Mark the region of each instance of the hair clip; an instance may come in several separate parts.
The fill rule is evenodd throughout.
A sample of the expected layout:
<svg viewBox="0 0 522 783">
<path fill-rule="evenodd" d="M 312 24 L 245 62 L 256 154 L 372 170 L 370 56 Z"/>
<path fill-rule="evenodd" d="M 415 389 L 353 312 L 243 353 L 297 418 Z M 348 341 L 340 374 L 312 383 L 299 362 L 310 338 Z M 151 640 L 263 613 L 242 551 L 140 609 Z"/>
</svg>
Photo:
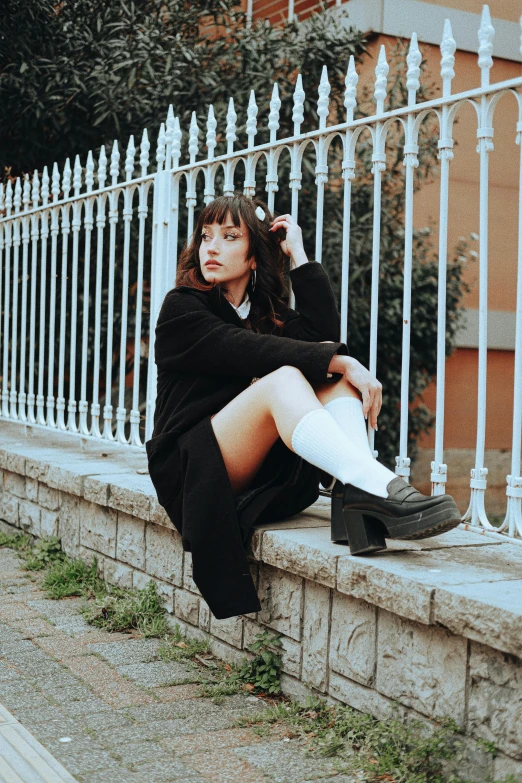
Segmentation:
<svg viewBox="0 0 522 783">
<path fill-rule="evenodd" d="M 256 207 L 255 213 L 259 220 L 263 221 L 265 219 L 266 215 L 265 211 L 259 206 Z"/>
</svg>

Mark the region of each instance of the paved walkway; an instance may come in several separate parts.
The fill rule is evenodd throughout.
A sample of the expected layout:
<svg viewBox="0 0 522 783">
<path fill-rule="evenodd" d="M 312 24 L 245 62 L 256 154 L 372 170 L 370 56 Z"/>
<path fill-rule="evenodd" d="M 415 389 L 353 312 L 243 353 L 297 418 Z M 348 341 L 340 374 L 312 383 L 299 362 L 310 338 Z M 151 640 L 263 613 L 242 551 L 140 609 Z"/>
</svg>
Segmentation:
<svg viewBox="0 0 522 783">
<path fill-rule="evenodd" d="M 56 777 L 40 777 L 48 783 L 73 780 L 63 772 L 58 776 L 61 763 L 79 783 L 243 783 L 352 783 L 352 777 L 336 774 L 333 761 L 308 757 L 295 739 L 286 738 L 280 731 L 261 737 L 253 729 L 234 726 L 237 717 L 261 710 L 265 703 L 248 693 L 226 697 L 220 705 L 198 696 L 198 669 L 189 663 L 165 663 L 156 656 L 158 641 L 125 634 L 110 634 L 89 626 L 77 612 L 82 599 L 48 600 L 40 589 L 41 575 L 23 571 L 17 553 L 8 549 L 0 549 L 0 702 L 23 725 L 16 729 L 33 749 L 25 755 L 36 764 L 43 758 L 49 767 L 55 758 Z M 0 769 L 0 783 L 18 783 L 24 776 L 13 777 L 5 763 Z M 4 712 L 4 722 L 14 725 L 12 716 Z M 2 731 L 14 732 L 0 725 L 0 755 Z M 15 757 L 12 751 L 9 762 L 13 768 Z M 47 755 L 38 742 L 52 755 Z"/>
</svg>

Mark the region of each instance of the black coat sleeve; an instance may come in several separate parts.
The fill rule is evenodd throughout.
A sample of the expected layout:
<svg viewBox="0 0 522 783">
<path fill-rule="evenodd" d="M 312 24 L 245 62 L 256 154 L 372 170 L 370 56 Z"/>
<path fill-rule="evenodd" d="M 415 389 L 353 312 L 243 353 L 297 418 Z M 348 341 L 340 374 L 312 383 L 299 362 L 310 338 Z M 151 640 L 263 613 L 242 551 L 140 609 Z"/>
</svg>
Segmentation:
<svg viewBox="0 0 522 783">
<path fill-rule="evenodd" d="M 327 340 L 338 341 L 340 336 L 340 318 L 334 294 L 327 274 L 322 265 L 316 262 L 309 262 L 290 270 L 290 279 L 295 298 L 296 310 L 289 308 L 283 331 L 283 335 L 296 339 L 310 341 L 322 341 Z"/>
<path fill-rule="evenodd" d="M 335 342 L 331 343 L 309 342 L 289 337 L 256 333 L 243 327 L 228 323 L 210 310 L 206 302 L 186 289 L 173 289 L 166 295 L 159 314 L 155 332 L 155 361 L 159 368 L 174 372 L 217 373 L 251 377 L 261 377 L 285 365 L 296 366 L 309 380 L 326 382 L 328 378 L 328 366 L 335 353 L 348 354 L 345 343 Z"/>
</svg>

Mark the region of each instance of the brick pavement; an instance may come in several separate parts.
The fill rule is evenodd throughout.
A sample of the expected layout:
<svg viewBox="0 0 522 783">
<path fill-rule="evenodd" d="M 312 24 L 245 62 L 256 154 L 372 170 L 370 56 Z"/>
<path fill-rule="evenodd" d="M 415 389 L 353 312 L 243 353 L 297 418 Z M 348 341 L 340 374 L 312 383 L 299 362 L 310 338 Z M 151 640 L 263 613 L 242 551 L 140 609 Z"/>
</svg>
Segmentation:
<svg viewBox="0 0 522 783">
<path fill-rule="evenodd" d="M 328 759 L 311 759 L 296 742 L 276 731 L 262 737 L 250 728 L 237 728 L 237 717 L 263 709 L 263 702 L 248 693 L 227 697 L 219 704 L 197 695 L 200 670 L 189 663 L 163 662 L 157 656 L 158 641 L 125 634 L 108 633 L 89 626 L 78 613 L 82 599 L 48 600 L 40 589 L 41 575 L 22 571 L 20 559 L 14 550 L 0 549 L 0 701 L 80 783 L 168 783 L 175 781 L 198 783 L 352 783 L 352 777 L 336 774 L 334 763 Z"/>
</svg>

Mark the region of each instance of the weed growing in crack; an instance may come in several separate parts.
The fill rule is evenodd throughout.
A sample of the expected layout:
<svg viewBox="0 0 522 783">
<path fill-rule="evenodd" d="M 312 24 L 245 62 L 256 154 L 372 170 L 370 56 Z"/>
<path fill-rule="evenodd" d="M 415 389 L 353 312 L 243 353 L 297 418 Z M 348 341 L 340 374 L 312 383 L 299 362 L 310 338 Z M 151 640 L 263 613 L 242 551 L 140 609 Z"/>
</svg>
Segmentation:
<svg viewBox="0 0 522 783">
<path fill-rule="evenodd" d="M 40 539 L 30 548 L 26 555 L 25 569 L 35 571 L 44 569 L 57 562 L 62 562 L 66 557 L 61 548 L 61 542 L 59 538 L 55 536 L 48 536 Z"/>
<path fill-rule="evenodd" d="M 98 575 L 96 558 L 89 564 L 82 560 L 65 557 L 56 561 L 50 565 L 43 579 L 42 586 L 50 598 L 58 599 L 70 596 L 83 596 L 87 598 L 102 594 L 105 590 L 105 585 Z"/>
<path fill-rule="evenodd" d="M 22 552 L 26 551 L 31 547 L 33 539 L 29 536 L 23 533 L 12 534 L 8 533 L 0 532 L 0 547 L 7 547 Z"/>
<path fill-rule="evenodd" d="M 120 631 L 137 630 L 146 637 L 161 637 L 167 635 L 169 629 L 161 599 L 156 585 L 152 579 L 148 586 L 140 590 L 132 589 L 113 588 L 109 590 L 105 587 L 106 593 L 96 599 L 84 609 L 82 613 L 87 622 L 97 627 L 110 631 Z"/>
</svg>

